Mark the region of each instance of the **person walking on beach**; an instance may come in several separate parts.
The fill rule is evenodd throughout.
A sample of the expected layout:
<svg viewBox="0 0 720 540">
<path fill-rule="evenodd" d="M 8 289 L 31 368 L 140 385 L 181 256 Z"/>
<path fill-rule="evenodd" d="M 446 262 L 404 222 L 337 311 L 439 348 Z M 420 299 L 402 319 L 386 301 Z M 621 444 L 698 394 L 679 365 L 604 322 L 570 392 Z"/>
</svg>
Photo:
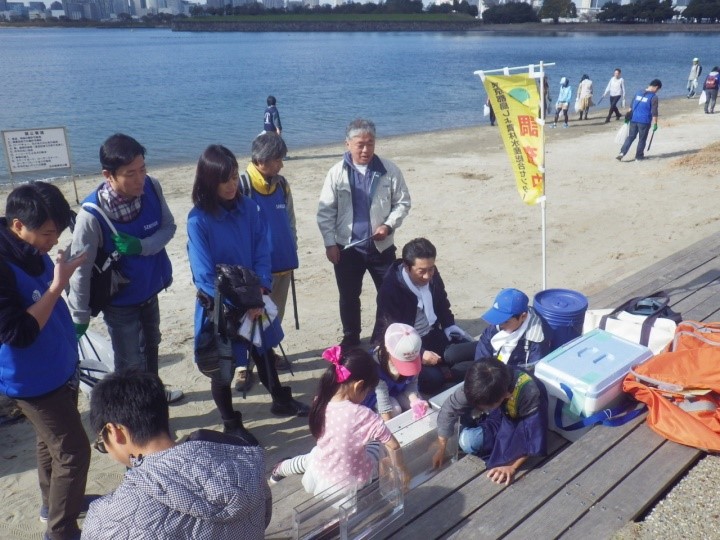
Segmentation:
<svg viewBox="0 0 720 540">
<path fill-rule="evenodd" d="M 267 106 L 264 113 L 264 124 L 263 133 L 275 133 L 281 136 L 282 132 L 282 127 L 279 114 L 276 104 L 276 98 L 270 94 L 266 99 Z"/>
<path fill-rule="evenodd" d="M 653 79 L 645 90 L 638 91 L 634 98 L 629 112 L 631 116 L 628 135 L 616 159 L 620 162 L 629 149 L 635 138 L 638 137 L 638 141 L 635 158 L 637 162 L 644 159 L 645 145 L 651 124 L 653 133 L 657 130 L 658 126 L 657 122 L 658 114 L 658 98 L 657 93 L 662 87 L 662 82 L 658 79 Z"/>
<path fill-rule="evenodd" d="M 568 128 L 568 110 L 570 102 L 572 98 L 572 89 L 570 86 L 568 77 L 562 77 L 560 81 L 560 86 L 558 94 L 558 98 L 555 107 L 556 109 L 554 121 L 551 127 L 555 128 L 561 112 L 564 114 L 564 128 Z"/>
<path fill-rule="evenodd" d="M 283 166 L 283 159 L 287 153 L 286 144 L 277 133 L 267 132 L 260 135 L 253 141 L 251 162 L 240 176 L 239 185 L 241 194 L 254 200 L 260 208 L 269 228 L 271 240 L 271 264 L 272 280 L 270 298 L 277 308 L 277 319 L 282 324 L 293 271 L 298 265 L 296 222 L 292 195 L 288 181 L 279 173 Z M 249 371 L 239 368 L 235 387 L 239 392 L 247 388 L 246 384 Z M 280 355 L 272 353 L 277 368 L 282 370 L 289 369 L 288 361 Z"/>
<path fill-rule="evenodd" d="M 159 345 L 161 340 L 158 293 L 169 287 L 172 282 L 172 266 L 165 248 L 176 232 L 175 220 L 165 200 L 159 181 L 147 174 L 145 159 L 146 150 L 135 138 L 119 133 L 108 138 L 101 147 L 99 152 L 104 180 L 84 201 L 75 223 L 72 245 L 73 253 L 87 251 L 87 258 L 71 278 L 68 300 L 78 339 L 87 331 L 91 315 L 91 276 L 98 252 L 107 255 L 119 253 L 119 271 L 128 282 L 110 300 L 109 304 L 101 307 L 112 345 L 115 371 L 134 369 L 158 374 Z M 167 389 L 167 400 L 172 403 L 182 398 L 183 391 Z"/>
<path fill-rule="evenodd" d="M 720 67 L 715 66 L 707 76 L 704 83 L 703 88 L 706 96 L 706 100 L 704 104 L 704 110 L 705 114 L 714 114 L 714 110 L 718 93 L 718 89 L 720 85 Z"/>
<path fill-rule="evenodd" d="M 271 290 L 271 246 L 267 223 L 258 204 L 249 197 L 242 196 L 238 188 L 239 168 L 235 155 L 223 145 L 210 145 L 205 149 L 198 162 L 192 192 L 193 209 L 189 212 L 187 222 L 188 256 L 193 282 L 198 291 L 194 319 L 195 348 L 198 353 L 202 348 L 206 329 L 218 325 L 213 312 L 216 289 L 217 265 L 221 264 L 244 267 L 255 272 L 265 295 Z M 289 386 L 281 386 L 275 362 L 271 360 L 272 348 L 278 345 L 284 336 L 279 321 L 275 318 L 261 330 L 263 337 L 261 345 L 238 339 L 229 341 L 227 355 L 218 354 L 214 357 L 215 369 L 202 372 L 211 378 L 211 394 L 221 416 L 226 433 L 244 432 L 241 413 L 233 409 L 231 386 L 236 366 L 247 366 L 249 353 L 255 362 L 260 380 L 272 397 L 271 414 L 278 416 L 307 416 L 309 407 L 294 399 Z M 255 307 L 242 312 L 252 321 L 260 320 L 264 312 L 264 307 Z M 227 305 L 232 315 L 233 305 L 228 301 Z M 238 311 L 242 306 L 235 304 Z M 204 367 L 198 362 L 199 370 Z"/>
<path fill-rule="evenodd" d="M 699 62 L 699 58 L 693 58 L 688 78 L 687 90 L 688 92 L 687 99 L 691 98 L 695 96 L 699 78 L 702 73 L 702 67 Z"/>
<path fill-rule="evenodd" d="M 205 429 L 196 430 L 177 443 L 170 433 L 168 408 L 162 383 L 155 374 L 135 372 L 109 374 L 93 388 L 90 403 L 90 423 L 97 436 L 94 448 L 128 468 L 122 481 L 115 491 L 91 503 L 83 528 L 82 538 L 88 540 L 113 540 L 121 538 L 140 540 L 172 539 L 261 540 L 272 516 L 272 498 L 265 474 L 264 451 L 250 434 L 232 436 Z"/>
<path fill-rule="evenodd" d="M 339 308 L 343 331 L 342 345 L 346 346 L 359 345 L 361 330 L 361 293 L 364 274 L 368 271 L 378 291 L 384 276 L 395 259 L 394 233 L 410 210 L 411 198 L 402 173 L 394 163 L 375 154 L 376 129 L 374 123 L 359 117 L 350 123 L 346 131 L 346 152 L 343 158 L 329 170 L 320 195 L 317 216 L 317 222 L 324 241 L 326 256 L 333 265 L 339 293 Z"/>
<path fill-rule="evenodd" d="M 579 112 L 579 119 L 583 121 L 583 114 L 585 120 L 587 120 L 590 106 L 594 104 L 592 100 L 593 94 L 593 89 L 592 82 L 587 74 L 583 74 L 577 90 L 577 104 L 578 102 L 577 112 Z"/>
<path fill-rule="evenodd" d="M 613 75 L 610 79 L 602 97 L 609 95 L 610 100 L 610 104 L 605 123 L 609 123 L 612 116 L 614 113 L 616 116 L 616 120 L 620 120 L 622 116 L 618 108 L 618 102 L 622 101 L 622 105 L 624 108 L 625 92 L 624 80 L 621 76 L 621 72 L 620 68 L 616 68 Z"/>
<path fill-rule="evenodd" d="M 81 538 L 77 520 L 82 509 L 90 458 L 90 446 L 77 408 L 79 381 L 77 341 L 69 310 L 61 296 L 71 276 L 85 259 L 85 254 L 71 260 L 69 248 L 61 251 L 53 264 L 47 253 L 57 244 L 60 233 L 70 225 L 72 212 L 68 203 L 55 185 L 42 182 L 34 182 L 14 189 L 7 198 L 5 217 L 0 219 L 0 394 L 14 400 L 35 431 L 37 465 L 41 498 L 40 520 L 47 523 L 44 539 L 68 540 Z M 6 435 L 5 444 L 8 449 L 12 446 Z"/>
</svg>

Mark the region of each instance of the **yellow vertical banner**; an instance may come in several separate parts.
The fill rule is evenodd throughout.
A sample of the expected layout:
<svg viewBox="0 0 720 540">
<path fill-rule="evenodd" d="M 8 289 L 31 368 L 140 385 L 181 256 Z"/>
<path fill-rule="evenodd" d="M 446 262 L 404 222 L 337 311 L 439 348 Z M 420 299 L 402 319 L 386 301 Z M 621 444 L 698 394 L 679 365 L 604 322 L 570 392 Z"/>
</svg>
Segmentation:
<svg viewBox="0 0 720 540">
<path fill-rule="evenodd" d="M 524 203 L 531 205 L 536 204 L 544 192 L 544 172 L 543 126 L 536 122 L 539 116 L 540 98 L 535 79 L 526 73 L 514 75 L 486 75 L 483 83 L 496 116 L 498 126 L 516 178 L 517 189 Z"/>
</svg>

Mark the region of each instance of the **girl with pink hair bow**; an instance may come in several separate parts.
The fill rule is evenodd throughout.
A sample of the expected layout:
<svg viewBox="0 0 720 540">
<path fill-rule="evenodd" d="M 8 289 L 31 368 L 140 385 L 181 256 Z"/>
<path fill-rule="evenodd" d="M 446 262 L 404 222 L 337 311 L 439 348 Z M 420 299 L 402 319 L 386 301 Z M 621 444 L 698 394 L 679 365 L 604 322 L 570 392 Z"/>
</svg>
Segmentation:
<svg viewBox="0 0 720 540">
<path fill-rule="evenodd" d="M 409 483 L 410 476 L 404 464 L 399 444 L 379 415 L 361 404 L 369 392 L 375 388 L 379 379 L 377 369 L 371 355 L 365 350 L 358 348 L 344 350 L 338 345 L 324 351 L 322 356 L 330 364 L 321 378 L 317 394 L 310 411 L 309 418 L 310 431 L 317 440 L 316 445 L 310 453 L 283 460 L 276 465 L 271 474 L 269 483 L 273 484 L 292 474 L 303 474 L 302 484 L 307 492 L 317 495 L 331 487 L 345 484 L 350 489 L 354 486 L 360 487 L 368 483 L 378 476 L 381 449 L 380 444 L 385 446 L 394 464 L 401 471 L 406 487 Z"/>
</svg>

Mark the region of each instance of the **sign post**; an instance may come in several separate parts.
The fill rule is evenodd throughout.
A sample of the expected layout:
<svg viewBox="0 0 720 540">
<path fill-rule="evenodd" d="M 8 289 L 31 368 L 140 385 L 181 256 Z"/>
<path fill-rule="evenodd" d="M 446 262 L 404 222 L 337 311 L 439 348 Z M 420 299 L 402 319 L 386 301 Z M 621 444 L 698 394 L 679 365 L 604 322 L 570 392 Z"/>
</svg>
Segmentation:
<svg viewBox="0 0 720 540">
<path fill-rule="evenodd" d="M 1 131 L 12 185 L 14 186 L 13 174 L 45 170 L 69 169 L 73 183 L 77 204 L 79 199 L 69 151 L 65 127 L 53 127 L 51 128 L 42 128 Z"/>
</svg>

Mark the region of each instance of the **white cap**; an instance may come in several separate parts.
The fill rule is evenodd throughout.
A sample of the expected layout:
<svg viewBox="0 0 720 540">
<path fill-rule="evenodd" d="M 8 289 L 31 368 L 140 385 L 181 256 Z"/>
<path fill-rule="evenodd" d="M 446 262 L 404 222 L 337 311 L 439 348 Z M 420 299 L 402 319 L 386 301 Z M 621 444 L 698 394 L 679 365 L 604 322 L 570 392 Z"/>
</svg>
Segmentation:
<svg viewBox="0 0 720 540">
<path fill-rule="evenodd" d="M 693 58 L 693 62 L 699 62 L 699 59 L 696 57 L 697 58 Z"/>
<path fill-rule="evenodd" d="M 422 345 L 421 338 L 415 329 L 411 326 L 400 323 L 392 323 L 387 329 L 385 333 L 385 346 L 392 362 L 399 374 L 405 376 L 415 376 L 420 372 L 421 366 L 420 352 Z"/>
</svg>

